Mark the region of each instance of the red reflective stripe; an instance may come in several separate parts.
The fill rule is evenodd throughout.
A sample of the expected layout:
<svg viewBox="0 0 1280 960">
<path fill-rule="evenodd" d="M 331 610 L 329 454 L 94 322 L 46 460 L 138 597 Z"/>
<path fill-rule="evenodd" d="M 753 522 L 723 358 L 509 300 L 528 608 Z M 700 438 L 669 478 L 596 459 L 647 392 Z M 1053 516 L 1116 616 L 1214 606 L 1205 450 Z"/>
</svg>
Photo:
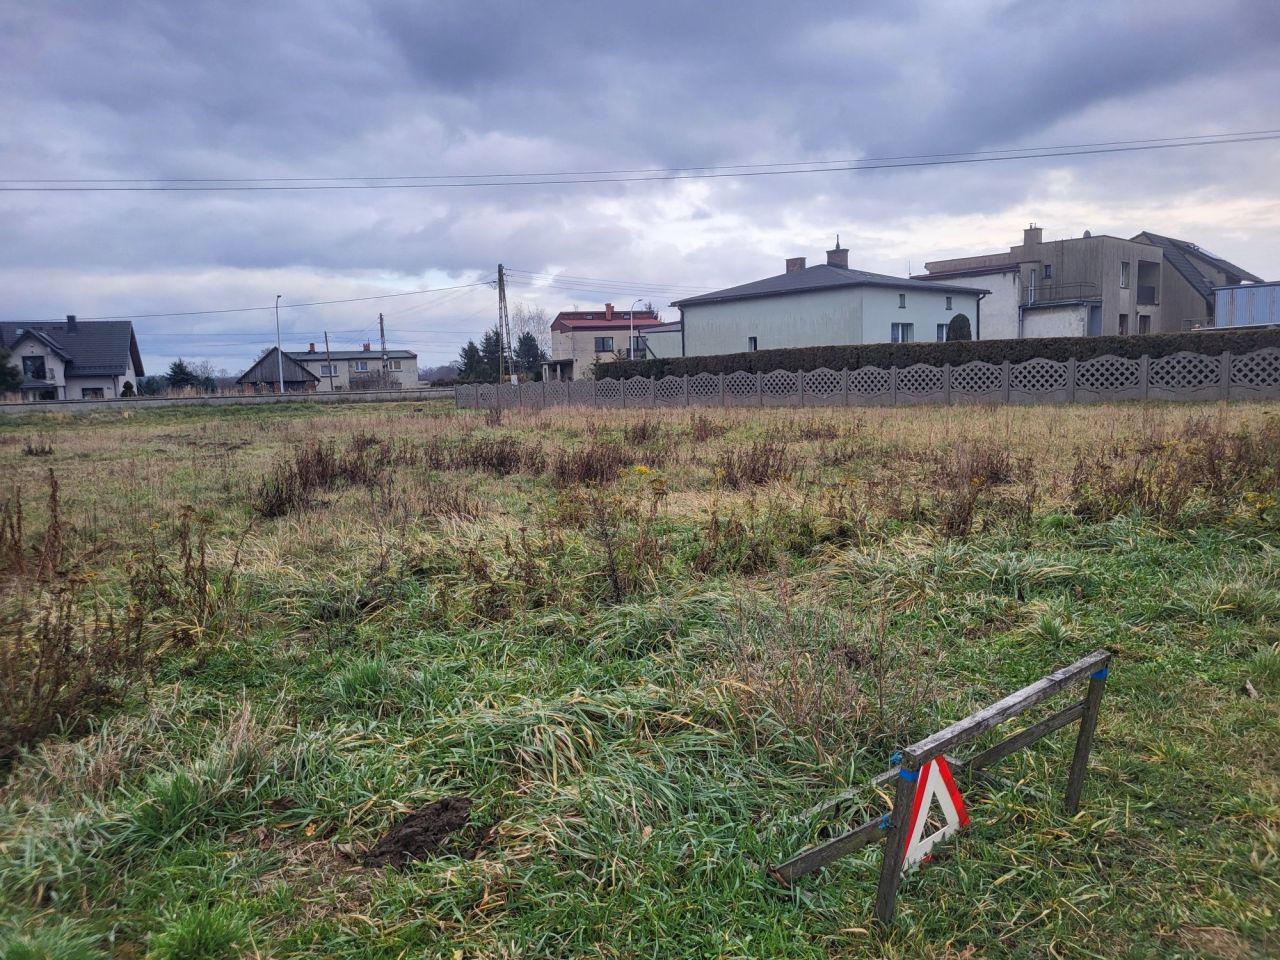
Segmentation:
<svg viewBox="0 0 1280 960">
<path fill-rule="evenodd" d="M 961 827 L 969 827 L 970 821 L 965 805 L 956 785 L 948 764 L 941 758 L 934 762 L 940 763 L 939 770 L 955 808 L 959 822 Z"/>
</svg>

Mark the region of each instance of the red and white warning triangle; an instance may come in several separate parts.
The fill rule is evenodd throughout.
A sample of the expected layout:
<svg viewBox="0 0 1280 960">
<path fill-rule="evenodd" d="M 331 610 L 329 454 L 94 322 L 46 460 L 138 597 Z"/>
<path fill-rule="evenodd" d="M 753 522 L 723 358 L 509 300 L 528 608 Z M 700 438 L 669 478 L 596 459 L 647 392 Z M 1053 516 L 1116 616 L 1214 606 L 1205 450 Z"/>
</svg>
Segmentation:
<svg viewBox="0 0 1280 960">
<path fill-rule="evenodd" d="M 903 863 L 904 872 L 918 866 L 929 858 L 934 846 L 953 835 L 970 822 L 964 803 L 945 758 L 939 757 L 930 761 L 919 771 L 917 785 L 906 837 L 906 847 Z M 944 824 L 938 829 L 932 829 L 930 813 L 936 802 Z"/>
</svg>

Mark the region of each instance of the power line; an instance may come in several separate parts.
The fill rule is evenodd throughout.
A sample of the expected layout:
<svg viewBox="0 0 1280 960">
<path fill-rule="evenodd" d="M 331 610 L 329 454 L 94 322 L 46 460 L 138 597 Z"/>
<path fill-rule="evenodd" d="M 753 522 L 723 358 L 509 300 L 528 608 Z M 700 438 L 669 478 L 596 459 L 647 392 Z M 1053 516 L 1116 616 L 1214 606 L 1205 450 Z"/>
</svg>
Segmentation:
<svg viewBox="0 0 1280 960">
<path fill-rule="evenodd" d="M 193 192 L 264 191 L 313 191 L 535 186 L 670 181 L 777 176 L 1002 162 L 1006 161 L 1122 153 L 1280 140 L 1280 131 L 1261 131 L 1254 133 L 1211 135 L 1199 135 L 1195 138 L 1164 138 L 1158 141 L 1114 141 L 1104 147 L 1079 144 L 1053 148 L 1023 148 L 959 154 L 920 155 L 881 160 L 854 160 L 834 165 L 835 161 L 813 161 L 787 169 L 748 169 L 741 167 L 714 167 L 655 169 L 654 175 L 610 174 L 598 176 L 587 171 L 547 175 L 549 179 L 529 179 L 527 175 L 491 175 L 485 179 L 474 175 L 434 175 L 430 183 L 425 177 L 410 181 L 406 178 L 358 178 L 283 182 L 270 179 L 241 181 L 217 180 L 196 183 L 156 180 L 142 181 L 132 180 L 104 185 L 97 181 L 65 181 L 73 185 L 55 185 L 50 181 L 8 180 L 3 183 L 41 184 L 33 186 L 0 186 L 0 192 Z M 505 179 L 520 176 L 525 179 Z"/>
<path fill-rule="evenodd" d="M 389 294 L 331 300 L 303 302 L 290 304 L 280 304 L 280 309 L 287 309 L 364 302 L 413 296 L 490 285 L 492 280 L 484 280 L 471 283 L 431 289 L 422 289 Z M 274 310 L 274 305 L 263 306 L 228 308 L 207 310 L 125 315 L 81 316 L 79 320 L 134 320 L 219 315 Z M 46 320 L 11 321 L 12 322 L 57 322 Z"/>
<path fill-rule="evenodd" d="M 1280 128 L 1217 134 L 1187 135 L 1169 137 L 1103 141 L 943 153 L 821 160 L 784 161 L 675 167 L 659 167 L 566 171 L 529 171 L 508 173 L 496 172 L 477 174 L 434 174 L 379 176 L 280 177 L 122 178 L 0 178 L 0 184 L 253 184 L 326 183 L 374 183 L 388 181 L 453 181 L 457 180 L 599 176 L 617 176 L 652 173 L 674 173 L 836 165 L 987 156 L 1015 152 L 1039 155 L 1045 151 L 1070 151 L 1102 147 L 1171 144 L 1183 146 L 1239 142 L 1230 138 L 1280 136 Z"/>
</svg>

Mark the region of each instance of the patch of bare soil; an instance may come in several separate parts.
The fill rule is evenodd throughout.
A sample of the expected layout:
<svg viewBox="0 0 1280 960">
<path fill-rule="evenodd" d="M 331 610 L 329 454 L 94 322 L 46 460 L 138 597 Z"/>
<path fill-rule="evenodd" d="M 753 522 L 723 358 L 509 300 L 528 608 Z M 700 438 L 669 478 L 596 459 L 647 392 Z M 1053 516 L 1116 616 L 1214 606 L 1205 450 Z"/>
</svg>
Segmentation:
<svg viewBox="0 0 1280 960">
<path fill-rule="evenodd" d="M 389 867 L 404 870 L 412 861 L 451 856 L 474 860 L 481 850 L 492 843 L 496 825 L 473 826 L 470 822 L 471 799 L 463 797 L 446 797 L 402 818 L 360 859 L 366 867 Z"/>
</svg>

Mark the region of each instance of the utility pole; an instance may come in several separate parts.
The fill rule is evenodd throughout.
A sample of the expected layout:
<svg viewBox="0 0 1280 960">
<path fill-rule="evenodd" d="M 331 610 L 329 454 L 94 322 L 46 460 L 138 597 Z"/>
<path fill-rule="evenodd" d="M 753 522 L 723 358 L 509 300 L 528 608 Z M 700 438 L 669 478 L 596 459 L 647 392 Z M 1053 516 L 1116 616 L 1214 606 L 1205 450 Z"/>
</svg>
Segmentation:
<svg viewBox="0 0 1280 960">
<path fill-rule="evenodd" d="M 499 383 L 502 378 L 502 365 L 505 357 L 510 378 L 510 383 L 517 384 L 517 378 L 514 357 L 514 350 L 511 337 L 505 285 L 505 270 L 501 262 L 498 266 L 498 319 L 500 343 L 499 348 Z"/>
<path fill-rule="evenodd" d="M 383 388 L 386 387 L 389 374 L 389 366 L 384 319 L 383 315 L 380 311 L 378 320 L 379 324 L 381 352 L 382 384 Z"/>
<path fill-rule="evenodd" d="M 333 382 L 334 376 L 334 368 L 330 349 L 329 336 L 326 329 L 324 336 L 325 338 L 325 348 L 328 371 L 328 376 L 330 388 L 330 392 L 334 392 L 334 386 Z"/>
<path fill-rule="evenodd" d="M 281 342 L 279 316 L 279 302 L 282 295 L 277 295 L 275 303 L 275 314 L 277 337 L 278 384 L 280 396 L 285 392 L 283 374 L 283 358 L 281 346 Z"/>
</svg>

